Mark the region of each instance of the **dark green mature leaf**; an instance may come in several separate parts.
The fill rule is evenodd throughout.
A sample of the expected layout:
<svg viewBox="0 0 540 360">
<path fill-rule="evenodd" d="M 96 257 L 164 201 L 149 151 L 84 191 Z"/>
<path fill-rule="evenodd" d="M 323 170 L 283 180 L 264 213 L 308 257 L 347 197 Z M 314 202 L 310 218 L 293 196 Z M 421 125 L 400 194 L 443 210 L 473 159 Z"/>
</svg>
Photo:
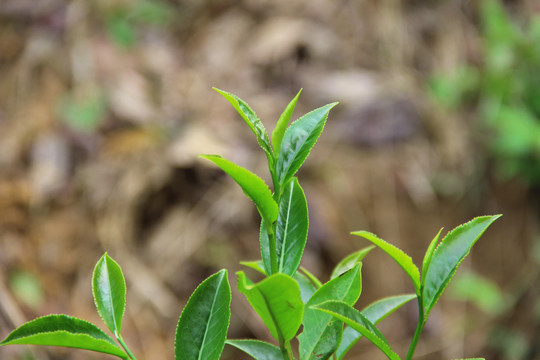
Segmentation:
<svg viewBox="0 0 540 360">
<path fill-rule="evenodd" d="M 454 275 L 457 269 L 472 247 L 484 232 L 500 215 L 493 216 L 484 216 L 475 218 L 469 222 L 458 227 L 448 233 L 435 250 L 427 268 L 423 281 L 424 285 L 422 294 L 424 310 L 424 318 L 427 320 L 429 313 Z"/>
<path fill-rule="evenodd" d="M 271 244 L 267 228 L 267 222 L 262 220 L 260 230 L 260 239 L 261 255 L 264 269 L 267 274 L 280 273 L 284 273 L 288 275 L 293 275 L 298 267 L 306 244 L 308 228 L 308 213 L 307 204 L 304 193 L 297 180 L 293 179 L 286 185 L 279 203 L 279 213 L 275 228 L 275 233 L 276 241 L 275 245 Z M 272 258 L 274 258 L 276 268 L 272 272 Z"/>
<path fill-rule="evenodd" d="M 287 128 L 291 118 L 293 112 L 299 97 L 303 89 L 300 90 L 291 102 L 287 106 L 283 113 L 281 115 L 272 133 L 272 137 L 271 139 L 274 151 L 277 155 L 279 152 L 283 136 Z"/>
<path fill-rule="evenodd" d="M 392 351 L 383 334 L 375 327 L 376 326 L 357 310 L 345 302 L 337 301 L 328 301 L 312 307 L 317 310 L 331 315 L 350 326 L 350 327 L 359 332 L 385 353 L 388 358 L 392 360 L 398 360 L 400 359 L 398 355 Z"/>
<path fill-rule="evenodd" d="M 292 276 L 296 271 L 300 263 L 307 239 L 308 231 L 308 210 L 305 195 L 296 178 L 294 178 L 285 186 L 279 205 L 279 213 L 276 225 L 276 240 L 278 268 L 279 272 Z"/>
<path fill-rule="evenodd" d="M 253 173 L 248 170 L 229 161 L 218 155 L 202 155 L 200 156 L 211 161 L 217 165 L 230 176 L 240 185 L 244 192 L 255 204 L 261 216 L 268 224 L 272 224 L 277 220 L 278 214 L 278 205 L 274 200 L 271 191 L 263 180 Z"/>
<path fill-rule="evenodd" d="M 93 272 L 92 287 L 95 305 L 100 316 L 109 329 L 115 336 L 119 337 L 121 329 L 123 315 L 125 310 L 126 300 L 126 286 L 124 277 L 120 267 L 106 252 L 97 263 Z"/>
<path fill-rule="evenodd" d="M 251 305 L 259 315 L 273 336 L 280 341 L 289 341 L 295 336 L 301 324 L 304 311 L 304 305 L 302 301 L 299 285 L 291 277 L 284 274 L 275 274 L 254 285 L 247 277 L 243 271 L 237 272 L 238 278 L 238 287 L 239 291 L 245 294 Z"/>
<path fill-rule="evenodd" d="M 227 340 L 226 343 L 239 349 L 243 351 L 252 357 L 257 360 L 284 360 L 280 349 L 274 345 L 263 341 L 255 340 Z"/>
<path fill-rule="evenodd" d="M 361 263 L 357 265 L 339 277 L 329 281 L 316 291 L 306 305 L 303 322 L 303 332 L 298 336 L 300 357 L 301 360 L 324 360 L 329 358 L 337 349 L 341 339 L 343 326 L 341 322 L 336 320 L 333 316 L 311 308 L 328 300 L 339 300 L 352 305 L 357 301 L 360 295 L 362 286 L 361 279 Z"/>
<path fill-rule="evenodd" d="M 114 342 L 111 338 L 96 326 L 86 321 L 64 315 L 48 315 L 31 321 L 24 324 L 9 334 L 7 338 L 0 342 L 0 346 L 15 344 L 58 346 L 83 349 L 114 355 L 123 359 L 128 359 L 128 357 Z"/>
<path fill-rule="evenodd" d="M 384 298 L 371 304 L 361 311 L 361 314 L 373 324 L 377 324 L 407 302 L 417 297 L 414 295 L 399 295 L 396 296 Z M 347 326 L 343 332 L 342 341 L 336 353 L 336 355 L 339 360 L 343 359 L 346 354 L 359 339 L 363 337 L 363 335 L 351 327 Z"/>
<path fill-rule="evenodd" d="M 411 257 L 406 254 L 400 249 L 393 245 L 379 238 L 375 235 L 369 232 L 365 231 L 359 231 L 351 233 L 354 235 L 360 236 L 370 241 L 374 244 L 380 248 L 393 258 L 398 264 L 407 274 L 411 279 L 413 283 L 416 293 L 420 295 L 420 274 L 418 269 L 411 259 Z"/>
<path fill-rule="evenodd" d="M 273 161 L 274 157 L 272 147 L 270 144 L 269 138 L 266 130 L 263 124 L 257 116 L 255 112 L 251 109 L 247 103 L 239 98 L 237 96 L 222 90 L 215 88 L 213 89 L 226 98 L 242 117 L 256 136 L 258 143 L 267 155 L 269 161 Z"/>
<path fill-rule="evenodd" d="M 224 347 L 230 318 L 231 291 L 226 270 L 222 270 L 205 280 L 198 286 L 189 299 L 179 319 L 175 340 L 175 360 L 218 360 Z"/>
<path fill-rule="evenodd" d="M 369 246 L 353 253 L 348 255 L 337 264 L 334 269 L 331 275 L 331 279 L 335 278 L 342 274 L 346 271 L 350 269 L 358 263 L 362 261 L 363 259 L 375 246 Z"/>
<path fill-rule="evenodd" d="M 283 136 L 276 164 L 276 172 L 278 181 L 280 185 L 286 184 L 296 173 L 306 159 L 321 133 L 324 127 L 329 111 L 338 103 L 335 102 L 314 110 L 292 123 Z"/>
</svg>

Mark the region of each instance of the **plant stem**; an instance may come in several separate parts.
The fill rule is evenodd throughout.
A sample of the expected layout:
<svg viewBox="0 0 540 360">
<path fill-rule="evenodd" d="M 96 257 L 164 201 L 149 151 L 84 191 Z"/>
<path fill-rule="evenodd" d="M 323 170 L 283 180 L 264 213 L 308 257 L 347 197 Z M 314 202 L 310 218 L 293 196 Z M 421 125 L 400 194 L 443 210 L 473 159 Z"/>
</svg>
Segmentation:
<svg viewBox="0 0 540 360">
<path fill-rule="evenodd" d="M 267 230 L 269 241 L 271 270 L 272 274 L 267 274 L 268 276 L 274 274 L 278 273 L 277 251 L 276 244 L 276 237 L 275 232 L 273 229 L 273 225 L 271 224 L 267 226 Z"/>
<path fill-rule="evenodd" d="M 420 298 L 418 298 L 419 313 L 419 317 L 417 326 L 411 343 L 406 357 L 406 360 L 412 360 L 414 353 L 424 326 L 425 324 L 424 313 L 423 304 Z"/>
<path fill-rule="evenodd" d="M 279 342 L 280 343 L 280 347 L 282 355 L 284 360 L 293 360 L 294 358 L 292 353 L 292 349 L 289 341 L 283 341 L 281 338 Z"/>
<path fill-rule="evenodd" d="M 118 341 L 126 352 L 130 359 L 133 360 L 137 360 L 136 358 L 127 346 L 124 341 L 120 335 L 117 335 L 116 337 Z"/>
</svg>

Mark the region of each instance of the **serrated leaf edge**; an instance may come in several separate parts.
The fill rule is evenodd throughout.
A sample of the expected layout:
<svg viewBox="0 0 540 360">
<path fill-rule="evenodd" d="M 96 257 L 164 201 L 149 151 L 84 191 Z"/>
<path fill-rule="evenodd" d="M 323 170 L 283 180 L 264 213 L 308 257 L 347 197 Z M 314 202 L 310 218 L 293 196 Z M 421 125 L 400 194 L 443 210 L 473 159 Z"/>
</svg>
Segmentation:
<svg viewBox="0 0 540 360">
<path fill-rule="evenodd" d="M 309 150 L 303 160 L 302 163 L 308 158 L 315 144 L 316 144 L 326 125 L 330 110 L 334 107 L 340 103 L 338 102 L 334 102 L 315 109 L 303 115 L 299 118 L 292 122 L 285 132 L 283 138 L 284 138 L 288 130 L 296 123 L 303 118 L 306 117 L 312 113 L 323 108 L 328 107 L 328 110 L 327 110 L 323 120 L 321 130 L 318 135 L 317 135 L 312 147 Z M 291 178 L 295 175 L 298 169 L 292 174 L 288 174 L 291 168 L 289 165 L 284 172 L 280 174 L 281 178 L 278 179 L 281 187 Z M 280 154 L 276 160 L 276 172 L 277 170 L 277 163 L 279 163 L 279 159 L 281 158 L 283 154 L 282 150 L 283 144 L 282 140 L 280 147 L 278 154 Z"/>
<path fill-rule="evenodd" d="M 113 345 L 119 349 L 122 350 L 114 341 L 111 337 L 104 332 L 104 331 L 94 324 L 86 320 L 64 314 L 51 314 L 39 317 L 25 323 L 13 330 L 5 339 L 0 342 L 0 346 L 9 345 L 6 341 L 8 340 L 12 333 L 19 329 L 20 327 L 31 324 L 37 321 L 47 318 L 58 317 L 62 317 L 67 318 L 71 320 L 76 320 L 93 326 L 106 338 L 96 338 L 88 334 L 84 333 L 71 332 L 66 330 L 42 331 L 36 332 L 30 335 L 18 337 L 17 339 L 22 339 L 31 337 L 36 335 L 43 334 L 65 333 L 69 334 L 80 335 L 84 335 L 89 336 L 95 339 L 106 341 Z"/>
<path fill-rule="evenodd" d="M 197 291 L 199 289 L 206 283 L 214 276 L 218 276 L 218 274 L 224 274 L 222 278 L 228 278 L 228 272 L 225 268 L 216 273 L 211 275 L 198 285 L 192 293 L 188 299 L 180 315 L 177 325 L 175 333 L 174 350 L 175 356 L 175 360 L 180 360 L 176 358 L 177 343 L 180 320 L 184 314 L 187 307 L 193 297 Z M 225 286 L 228 291 L 229 299 L 232 297 L 232 294 L 230 286 Z M 230 312 L 229 312 L 227 320 L 228 325 L 227 326 L 227 331 L 230 324 Z M 217 287 L 218 291 L 221 286 L 223 279 L 222 279 Z M 214 306 L 215 296 L 212 305 L 212 310 Z M 205 334 L 206 337 L 206 331 Z"/>
<path fill-rule="evenodd" d="M 97 302 L 96 291 L 94 284 L 94 276 L 96 272 L 98 265 L 103 261 L 107 269 L 107 273 L 109 274 L 109 267 L 106 261 L 110 260 L 118 266 L 122 280 L 124 284 L 124 290 L 126 290 L 125 279 L 123 273 L 119 264 L 111 257 L 110 257 L 106 251 L 104 254 L 96 264 L 94 268 L 92 279 L 92 292 L 96 309 L 101 319 L 105 324 L 108 327 L 107 323 L 102 313 L 99 309 L 99 306 Z M 128 292 L 124 291 L 123 298 L 124 304 L 120 320 L 120 326 L 118 327 L 117 321 L 116 317 L 114 313 L 114 304 L 111 296 L 111 301 L 110 305 L 112 310 L 112 317 L 115 328 L 114 330 L 109 328 L 109 329 L 115 336 L 119 337 L 122 323 L 122 319 L 125 313 L 126 304 L 127 300 L 127 293 Z M 116 333 L 116 328 L 118 328 L 119 333 Z M 111 291 L 112 296 L 112 288 Z"/>
<path fill-rule="evenodd" d="M 431 311 L 436 304 L 451 281 L 455 275 L 458 269 L 464 260 L 470 253 L 474 245 L 480 238 L 483 234 L 489 227 L 495 221 L 503 215 L 498 213 L 497 215 L 493 215 L 479 216 L 472 219 L 465 223 L 459 225 L 450 230 L 440 242 L 437 246 L 433 253 L 432 258 L 433 258 L 443 243 L 446 238 L 455 231 L 459 229 L 468 225 L 477 219 L 482 218 L 491 218 L 491 220 L 484 230 L 477 236 L 475 240 L 461 259 L 455 266 L 451 272 L 449 278 L 445 282 L 441 288 L 437 291 L 436 295 L 433 299 L 430 304 L 423 304 L 424 310 L 424 322 L 426 322 Z M 429 265 L 427 268 L 426 275 L 429 271 Z M 422 301 L 423 299 L 423 290 L 422 292 Z"/>
</svg>

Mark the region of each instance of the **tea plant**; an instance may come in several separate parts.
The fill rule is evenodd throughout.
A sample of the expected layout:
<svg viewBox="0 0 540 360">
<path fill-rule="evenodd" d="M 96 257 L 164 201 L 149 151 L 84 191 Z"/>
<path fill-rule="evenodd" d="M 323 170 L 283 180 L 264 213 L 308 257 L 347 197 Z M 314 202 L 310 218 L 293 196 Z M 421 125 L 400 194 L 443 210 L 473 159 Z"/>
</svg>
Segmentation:
<svg viewBox="0 0 540 360">
<path fill-rule="evenodd" d="M 257 175 L 217 155 L 201 156 L 213 162 L 233 178 L 255 205 L 261 216 L 260 236 L 261 260 L 241 263 L 265 276 L 262 281 L 254 282 L 242 271 L 237 272 L 237 286 L 263 321 L 278 345 L 258 340 L 235 340 L 226 338 L 229 324 L 231 293 L 226 270 L 222 270 L 202 282 L 192 294 L 179 319 L 175 342 L 175 360 L 218 360 L 225 344 L 238 348 L 257 360 L 307 360 L 342 359 L 358 340 L 365 336 L 391 360 L 401 359 L 375 325 L 409 301 L 417 299 L 419 313 L 418 325 L 405 359 L 412 359 L 422 331 L 432 310 L 460 264 L 481 235 L 498 216 L 481 216 L 451 231 L 440 241 L 440 230 L 429 246 L 423 261 L 421 272 L 409 256 L 396 247 L 365 231 L 352 232 L 374 244 L 351 254 L 337 264 L 329 280 L 324 283 L 300 265 L 308 234 L 308 210 L 305 195 L 295 175 L 306 159 L 324 128 L 329 112 L 337 103 L 332 103 L 312 111 L 288 125 L 300 93 L 291 101 L 280 117 L 270 139 L 262 123 L 247 103 L 232 94 L 215 89 L 231 103 L 252 130 L 266 155 L 274 191 Z M 120 266 L 106 254 L 96 264 L 92 280 L 94 300 L 99 314 L 119 344 L 94 325 L 85 321 L 64 315 L 49 315 L 29 322 L 14 330 L 0 345 L 25 344 L 64 346 L 92 350 L 113 355 L 126 360 L 137 360 L 120 336 L 125 304 L 126 286 Z M 399 264 L 411 280 L 415 293 L 388 297 L 375 302 L 361 311 L 354 308 L 362 289 L 361 275 L 362 259 L 376 246 L 383 250 Z M 299 349 L 293 350 L 291 342 L 296 337 Z"/>
</svg>

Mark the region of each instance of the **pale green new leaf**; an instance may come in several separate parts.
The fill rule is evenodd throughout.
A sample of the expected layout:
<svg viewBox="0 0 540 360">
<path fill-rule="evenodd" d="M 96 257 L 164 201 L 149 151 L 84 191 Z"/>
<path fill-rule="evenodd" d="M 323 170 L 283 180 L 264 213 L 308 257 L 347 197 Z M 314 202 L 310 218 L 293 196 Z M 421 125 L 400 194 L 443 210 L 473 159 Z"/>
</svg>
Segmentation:
<svg viewBox="0 0 540 360">
<path fill-rule="evenodd" d="M 390 360 L 400 360 L 399 356 L 394 352 L 391 349 L 385 338 L 372 322 L 371 322 L 357 310 L 348 304 L 340 301 L 328 301 L 312 307 L 314 309 L 329 314 L 342 321 L 352 328 L 360 333 L 364 336 L 380 349 Z"/>
<path fill-rule="evenodd" d="M 342 274 L 363 260 L 363 258 L 376 246 L 369 246 L 353 253 L 348 255 L 337 264 L 334 269 L 331 275 L 331 279 L 335 278 Z"/>
<path fill-rule="evenodd" d="M 274 200 L 271 191 L 262 179 L 248 170 L 220 156 L 216 155 L 202 155 L 200 156 L 213 162 L 217 165 L 237 182 L 245 193 L 255 204 L 261 216 L 266 222 L 268 224 L 272 224 L 277 220 L 278 214 L 278 205 Z"/>
<path fill-rule="evenodd" d="M 411 257 L 406 254 L 400 249 L 393 245 L 379 238 L 375 235 L 369 232 L 365 231 L 358 231 L 351 234 L 355 235 L 360 236 L 370 241 L 374 244 L 380 248 L 393 258 L 404 271 L 405 271 L 412 281 L 417 294 L 420 294 L 420 275 L 419 270 L 413 262 Z"/>
<path fill-rule="evenodd" d="M 279 205 L 279 213 L 276 225 L 276 241 L 278 268 L 278 272 L 284 273 L 291 276 L 295 273 L 300 263 L 306 243 L 308 232 L 308 211 L 306 199 L 303 191 L 296 178 L 294 178 L 285 186 Z"/>
<path fill-rule="evenodd" d="M 281 186 L 287 183 L 295 174 L 304 162 L 315 144 L 323 129 L 329 112 L 338 103 L 332 103 L 314 110 L 292 123 L 290 127 L 286 130 L 282 140 L 276 163 L 276 173 L 278 182 Z"/>
<path fill-rule="evenodd" d="M 440 235 L 443 229 L 441 228 L 437 234 L 433 239 L 430 244 L 424 256 L 422 269 L 421 280 L 422 286 L 426 285 L 425 284 L 425 276 L 430 263 L 434 252 L 437 246 L 439 241 Z"/>
<path fill-rule="evenodd" d="M 96 326 L 86 321 L 65 315 L 48 315 L 31 321 L 24 324 L 9 334 L 0 344 L 0 346 L 15 344 L 57 346 L 84 349 L 113 355 L 123 359 L 128 359 L 128 357 L 114 342 L 111 338 Z"/>
<path fill-rule="evenodd" d="M 300 360 L 324 360 L 329 358 L 337 349 L 341 339 L 343 324 L 330 315 L 311 308 L 312 307 L 328 300 L 339 300 L 351 305 L 357 301 L 360 295 L 362 286 L 361 279 L 361 264 L 357 264 L 351 269 L 340 276 L 326 283 L 314 293 L 306 305 L 303 323 L 303 332 L 298 336 L 299 344 Z"/>
<path fill-rule="evenodd" d="M 371 304 L 361 311 L 361 314 L 372 323 L 376 325 L 403 305 L 417 296 L 415 295 L 399 295 L 381 299 Z M 336 355 L 339 360 L 343 359 L 347 353 L 358 341 L 363 335 L 348 325 L 344 330 L 342 340 L 336 353 Z"/>
<path fill-rule="evenodd" d="M 92 288 L 94 300 L 97 310 L 102 319 L 109 329 L 116 337 L 120 336 L 123 315 L 125 310 L 126 300 L 126 286 L 124 277 L 120 267 L 106 252 L 96 264 L 93 274 L 92 283 Z"/>
<path fill-rule="evenodd" d="M 237 272 L 238 278 L 238 290 L 247 296 L 248 301 L 261 318 L 274 338 L 283 341 L 289 341 L 295 336 L 301 324 L 304 311 L 304 303 L 302 302 L 300 290 L 298 283 L 288 275 L 278 273 L 266 278 L 258 283 L 254 284 L 247 278 L 244 272 Z"/>
<path fill-rule="evenodd" d="M 424 315 L 426 321 L 431 310 L 454 275 L 457 269 L 472 247 L 484 232 L 501 215 L 477 217 L 465 224 L 459 226 L 447 234 L 434 251 L 425 275 L 422 297 L 423 297 Z"/>
<path fill-rule="evenodd" d="M 264 269 L 262 260 L 257 260 L 259 261 L 241 261 L 240 264 L 247 267 L 252 269 L 264 275 L 266 275 L 266 271 Z"/>
<path fill-rule="evenodd" d="M 271 141 L 273 146 L 274 151 L 277 155 L 279 152 L 283 136 L 288 126 L 293 112 L 297 103 L 299 97 L 303 89 L 300 90 L 290 103 L 289 103 L 284 111 L 281 115 L 272 133 Z"/>
<path fill-rule="evenodd" d="M 247 103 L 239 98 L 237 96 L 222 90 L 215 88 L 213 89 L 226 98 L 242 117 L 255 135 L 259 144 L 267 155 L 269 161 L 273 162 L 274 156 L 267 132 L 263 124 L 257 116 L 255 112 L 251 109 Z"/>
<path fill-rule="evenodd" d="M 179 319 L 175 339 L 175 360 L 218 360 L 224 347 L 230 318 L 231 291 L 226 270 L 222 270 L 209 277 L 198 286 L 189 299 Z"/>
<path fill-rule="evenodd" d="M 253 358 L 257 360 L 283 360 L 283 356 L 280 349 L 274 345 L 263 341 L 255 340 L 227 340 L 226 343 L 239 349 L 243 351 L 249 355 Z"/>
</svg>

